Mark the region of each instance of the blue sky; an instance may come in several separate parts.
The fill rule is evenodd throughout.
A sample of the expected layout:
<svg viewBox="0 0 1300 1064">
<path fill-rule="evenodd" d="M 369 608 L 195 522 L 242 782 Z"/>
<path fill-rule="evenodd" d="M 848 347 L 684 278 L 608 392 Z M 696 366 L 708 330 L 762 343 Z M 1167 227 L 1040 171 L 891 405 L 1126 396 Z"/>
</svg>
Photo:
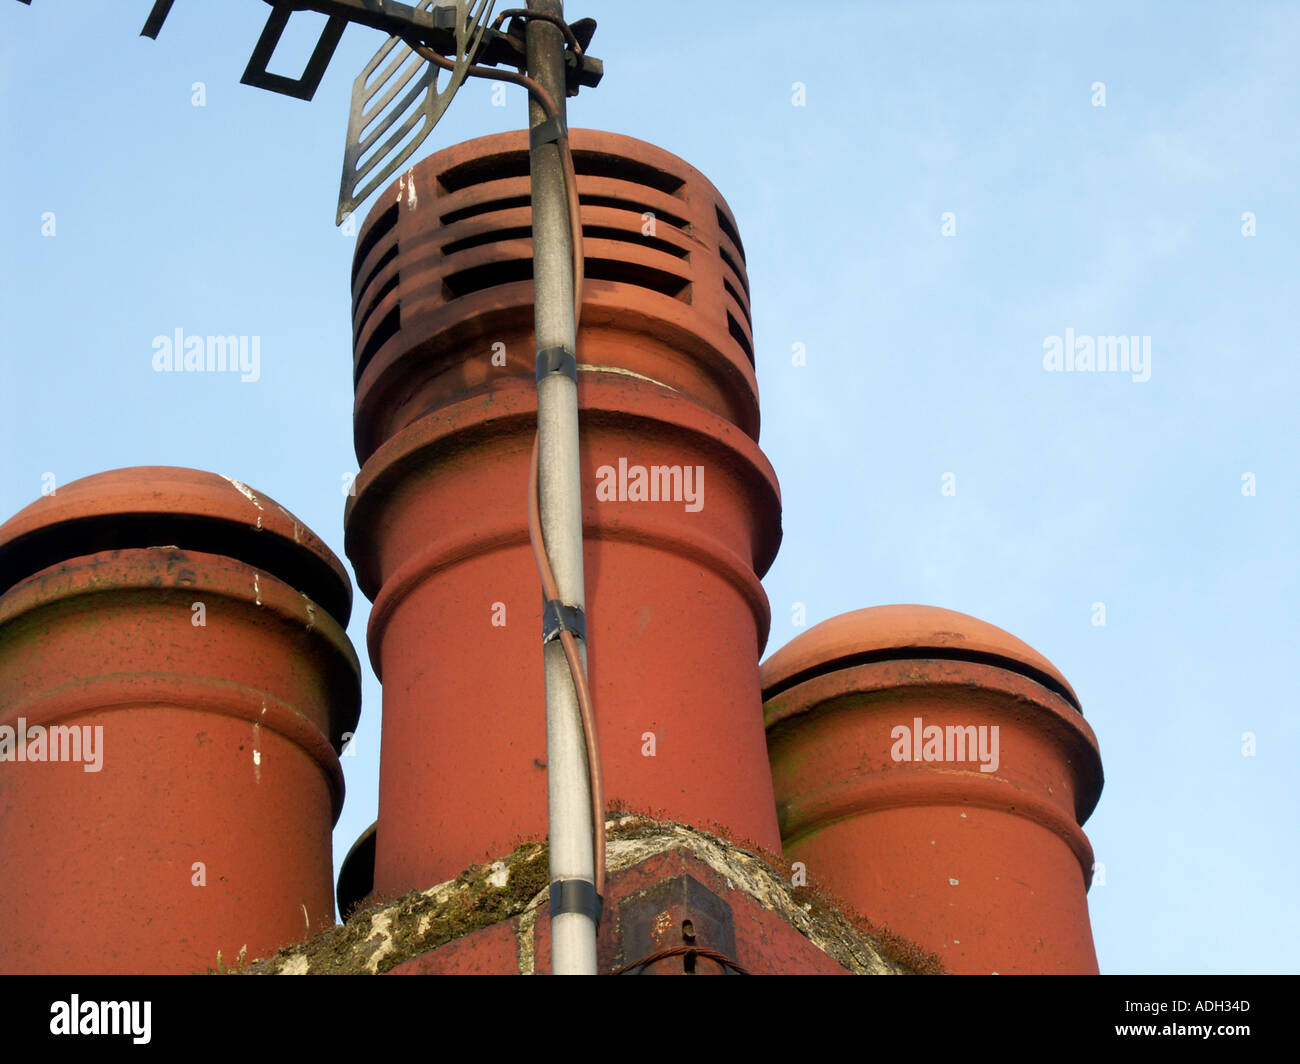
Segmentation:
<svg viewBox="0 0 1300 1064">
<path fill-rule="evenodd" d="M 607 62 L 604 83 L 570 103 L 570 124 L 614 130 L 662 145 L 704 171 L 732 205 L 749 255 L 765 450 L 782 480 L 785 543 L 765 583 L 774 611 L 769 653 L 795 635 L 793 604 L 804 603 L 809 624 L 864 605 L 918 601 L 962 610 L 1004 627 L 1046 654 L 1071 681 L 1100 740 L 1108 783 L 1087 831 L 1106 873 L 1089 898 L 1103 972 L 1296 972 L 1300 736 L 1293 683 L 1284 680 L 1297 638 L 1297 292 L 1300 8 L 1287 4 L 961 3 L 571 3 L 567 14 L 601 21 L 593 51 Z M 348 281 L 353 241 L 332 225 L 351 80 L 382 39 L 352 27 L 310 105 L 238 84 L 268 8 L 254 0 L 179 0 L 157 42 L 137 37 L 150 1 L 0 4 L 0 138 L 10 160 L 0 201 L 0 454 L 0 517 L 36 499 L 47 471 L 61 482 L 136 463 L 188 465 L 236 476 L 290 508 L 342 555 L 343 476 L 357 467 L 352 450 Z M 152 338 L 175 331 L 261 337 L 261 380 L 152 372 Z M 1073 334 L 1150 336 L 1150 377 L 1044 370 L 1044 340 Z M 344 758 L 349 794 L 335 837 L 336 861 L 376 813 L 379 692 L 368 665 L 356 757 Z M 522 90 L 494 108 L 487 83 L 467 85 L 425 150 L 525 123 Z M 350 632 L 363 661 L 367 603 L 359 595 Z M 283 72 L 307 49 L 306 33 L 285 40 Z"/>
</svg>

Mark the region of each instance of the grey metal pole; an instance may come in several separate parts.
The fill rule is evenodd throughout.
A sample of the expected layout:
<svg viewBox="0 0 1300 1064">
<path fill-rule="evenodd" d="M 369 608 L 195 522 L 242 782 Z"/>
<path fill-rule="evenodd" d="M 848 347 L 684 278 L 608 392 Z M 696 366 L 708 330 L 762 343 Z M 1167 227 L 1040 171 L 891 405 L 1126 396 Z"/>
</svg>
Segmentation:
<svg viewBox="0 0 1300 1064">
<path fill-rule="evenodd" d="M 538 375 L 539 513 L 544 540 L 563 605 L 585 609 L 576 366 L 561 356 L 575 354 L 573 251 L 563 164 L 558 144 L 537 133 L 548 119 L 543 107 L 530 98 L 531 163 L 536 351 L 551 354 L 550 365 L 563 363 L 566 368 Z M 553 971 L 557 974 L 596 974 L 596 922 L 590 910 L 594 893 L 595 860 L 589 773 L 577 692 L 560 640 L 554 638 L 544 646 L 547 734 L 549 845 Z M 526 41 L 528 74 L 551 93 L 565 121 L 564 37 L 558 28 L 541 20 L 528 20 Z M 528 0 L 528 9 L 563 16 L 563 0 Z M 579 654 L 586 672 L 586 643 L 579 639 Z"/>
</svg>

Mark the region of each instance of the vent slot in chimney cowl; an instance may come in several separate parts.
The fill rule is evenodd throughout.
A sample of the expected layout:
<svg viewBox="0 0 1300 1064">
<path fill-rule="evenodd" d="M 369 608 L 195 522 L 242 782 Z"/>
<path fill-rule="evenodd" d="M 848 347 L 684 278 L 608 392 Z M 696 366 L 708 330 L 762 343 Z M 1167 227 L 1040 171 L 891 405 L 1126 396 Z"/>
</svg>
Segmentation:
<svg viewBox="0 0 1300 1064">
<path fill-rule="evenodd" d="M 526 131 L 480 137 L 425 158 L 405 179 L 403 197 L 393 185 L 361 227 L 353 266 L 355 443 L 361 462 L 410 421 L 447 403 L 533 375 L 531 199 Z M 572 130 L 572 140 L 582 214 L 586 280 L 577 358 L 585 364 L 628 370 L 693 400 L 757 438 L 759 421 L 748 281 L 738 229 L 719 193 L 696 169 L 663 150 L 630 137 L 588 130 Z"/>
</svg>

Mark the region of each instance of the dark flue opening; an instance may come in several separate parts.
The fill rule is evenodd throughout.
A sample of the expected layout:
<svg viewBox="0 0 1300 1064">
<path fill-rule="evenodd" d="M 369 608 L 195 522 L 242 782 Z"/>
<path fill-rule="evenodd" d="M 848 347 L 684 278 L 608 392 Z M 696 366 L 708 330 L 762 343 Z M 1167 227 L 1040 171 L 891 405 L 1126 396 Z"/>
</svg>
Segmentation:
<svg viewBox="0 0 1300 1064">
<path fill-rule="evenodd" d="M 643 202 L 620 196 L 585 194 L 580 194 L 580 203 L 584 206 L 598 206 L 631 211 L 643 216 L 648 213 L 654 215 L 657 221 L 664 222 L 685 232 L 690 230 L 689 222 L 679 215 L 650 206 Z M 531 201 L 528 195 L 502 197 L 469 204 L 441 215 L 442 224 L 446 226 L 465 219 L 504 210 L 530 207 Z"/>
<path fill-rule="evenodd" d="M 480 184 L 488 181 L 521 177 L 528 175 L 530 171 L 529 154 L 526 150 L 513 150 L 477 157 L 443 171 L 439 176 L 438 181 L 445 193 L 452 193 L 476 184 Z"/>
<path fill-rule="evenodd" d="M 580 175 L 618 179 L 646 186 L 666 194 L 676 196 L 686 182 L 676 175 L 647 163 L 621 155 L 575 150 L 573 154 L 575 170 Z"/>
<path fill-rule="evenodd" d="M 442 246 L 441 251 L 444 256 L 450 256 L 472 248 L 515 239 L 531 239 L 531 226 L 521 226 L 493 229 L 456 240 Z"/>
<path fill-rule="evenodd" d="M 519 208 L 525 208 L 531 205 L 530 196 L 525 194 L 472 203 L 460 208 L 449 211 L 440 217 L 444 227 L 464 219 L 498 211 Z"/>
<path fill-rule="evenodd" d="M 689 294 L 690 280 L 644 264 L 618 260 L 588 258 L 585 265 L 585 276 L 590 279 L 631 284 L 661 293 L 673 298 L 686 300 Z M 493 287 L 532 279 L 533 264 L 531 259 L 509 259 L 478 265 L 448 275 L 443 279 L 448 299 L 458 298 Z"/>
<path fill-rule="evenodd" d="M 725 247 L 721 246 L 719 248 L 720 255 L 726 264 L 730 267 L 737 279 L 748 296 L 750 292 L 746 274 L 737 263 L 731 254 L 727 251 Z"/>
<path fill-rule="evenodd" d="M 669 195 L 676 195 L 686 183 L 682 178 L 645 162 L 620 155 L 575 149 L 573 153 L 575 171 L 578 175 L 618 179 L 646 186 Z M 471 186 L 489 181 L 527 176 L 530 171 L 529 153 L 525 150 L 513 150 L 470 159 L 439 174 L 439 182 L 445 193 L 452 193 Z"/>
<path fill-rule="evenodd" d="M 589 259 L 586 264 L 586 277 L 594 279 L 636 285 L 689 303 L 690 280 L 650 266 L 623 260 Z"/>
<path fill-rule="evenodd" d="M 114 514 L 66 521 L 14 540 L 0 555 L 0 593 L 39 571 L 75 558 L 100 552 L 167 546 L 232 558 L 280 579 L 309 598 L 346 628 L 351 608 L 351 589 L 333 568 L 306 548 L 246 524 L 190 515 Z"/>
<path fill-rule="evenodd" d="M 641 235 L 640 232 L 604 226 L 583 226 L 584 237 L 592 239 L 605 239 L 650 247 L 679 259 L 688 259 L 689 251 L 658 237 Z M 519 226 L 491 230 L 456 240 L 442 246 L 442 255 L 448 256 L 477 247 L 517 239 L 531 239 L 531 226 Z"/>
<path fill-rule="evenodd" d="M 764 690 L 763 697 L 765 701 L 817 676 L 862 665 L 891 661 L 920 660 L 946 660 L 988 665 L 1021 675 L 1032 680 L 1062 697 L 1077 711 L 1081 712 L 1078 702 L 1063 684 L 1051 675 L 1021 661 L 992 653 L 948 647 L 908 647 L 868 651 L 827 661 L 800 672 Z"/>
<path fill-rule="evenodd" d="M 364 371 L 380 347 L 400 330 L 400 303 L 392 308 L 371 334 L 357 357 L 353 382 L 359 381 Z"/>
<path fill-rule="evenodd" d="M 397 288 L 399 281 L 399 275 L 395 270 L 391 277 L 377 290 L 369 301 L 363 315 L 359 316 L 363 319 L 373 313 L 374 308 L 378 306 L 388 294 Z"/>
<path fill-rule="evenodd" d="M 367 276 L 364 282 L 355 288 L 356 296 L 359 300 L 366 288 L 383 269 L 397 258 L 398 250 L 395 242 L 376 263 L 374 267 Z M 371 300 L 371 305 L 378 302 L 378 298 Z M 391 286 L 386 283 L 385 291 Z M 398 271 L 394 271 L 395 279 Z"/>
<path fill-rule="evenodd" d="M 749 362 L 754 364 L 754 356 L 752 346 L 743 328 L 731 312 L 727 310 L 728 328 L 730 333 L 745 353 Z"/>
<path fill-rule="evenodd" d="M 352 284 L 355 292 L 357 277 L 364 261 L 376 244 L 387 236 L 390 231 L 396 224 L 398 217 L 398 207 L 395 203 L 377 219 L 375 224 L 368 230 L 355 250 L 352 274 Z"/>
<path fill-rule="evenodd" d="M 728 293 L 732 296 L 738 306 L 745 314 L 746 321 L 752 323 L 752 319 L 749 312 L 746 301 L 741 296 L 737 290 L 724 275 L 723 280 L 724 287 Z"/>
<path fill-rule="evenodd" d="M 597 206 L 630 210 L 642 215 L 653 214 L 657 221 L 666 222 L 684 232 L 690 232 L 689 222 L 684 218 L 674 214 L 625 197 L 582 194 L 579 199 L 582 205 Z"/>
<path fill-rule="evenodd" d="M 532 279 L 533 261 L 529 259 L 509 259 L 477 265 L 446 275 L 443 281 L 448 300 L 458 298 L 493 287 Z"/>
<path fill-rule="evenodd" d="M 734 244 L 741 257 L 745 259 L 745 251 L 738 231 L 724 210 L 719 206 L 715 205 L 715 212 L 720 229 Z"/>
<path fill-rule="evenodd" d="M 644 235 L 639 232 L 604 226 L 583 226 L 584 236 L 593 239 L 605 239 L 646 246 L 679 259 L 685 260 L 689 258 L 690 252 L 686 249 L 656 236 Z"/>
</svg>

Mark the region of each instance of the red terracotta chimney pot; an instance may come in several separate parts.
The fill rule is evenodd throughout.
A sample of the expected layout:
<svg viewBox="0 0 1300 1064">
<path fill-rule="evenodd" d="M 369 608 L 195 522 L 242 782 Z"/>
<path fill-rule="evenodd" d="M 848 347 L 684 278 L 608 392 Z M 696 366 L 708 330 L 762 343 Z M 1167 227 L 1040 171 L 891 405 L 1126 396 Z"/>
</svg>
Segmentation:
<svg viewBox="0 0 1300 1064">
<path fill-rule="evenodd" d="M 237 962 L 242 950 L 249 961 L 333 924 L 331 830 L 341 807 L 344 783 L 336 754 L 359 713 L 359 666 L 345 633 L 351 589 L 340 563 L 310 530 L 274 501 L 237 481 L 191 470 L 144 466 L 87 477 L 35 502 L 0 528 L 0 725 L 11 746 L 0 764 L 0 900 L 9 928 L 0 939 L 0 971 L 39 973 L 185 973 Z M 61 735 L 61 760 L 50 760 L 56 727 Z M 97 751 L 93 768 L 86 736 Z"/>
<path fill-rule="evenodd" d="M 761 667 L 768 740 L 785 855 L 868 917 L 939 955 L 950 971 L 961 973 L 1095 973 L 1097 969 L 1085 895 L 1092 875 L 1092 850 L 1081 828 L 1097 803 L 1103 780 L 1097 741 L 1068 682 L 1042 655 L 999 628 L 957 612 L 928 606 L 887 606 L 848 613 L 817 625 L 776 652 Z"/>
</svg>

